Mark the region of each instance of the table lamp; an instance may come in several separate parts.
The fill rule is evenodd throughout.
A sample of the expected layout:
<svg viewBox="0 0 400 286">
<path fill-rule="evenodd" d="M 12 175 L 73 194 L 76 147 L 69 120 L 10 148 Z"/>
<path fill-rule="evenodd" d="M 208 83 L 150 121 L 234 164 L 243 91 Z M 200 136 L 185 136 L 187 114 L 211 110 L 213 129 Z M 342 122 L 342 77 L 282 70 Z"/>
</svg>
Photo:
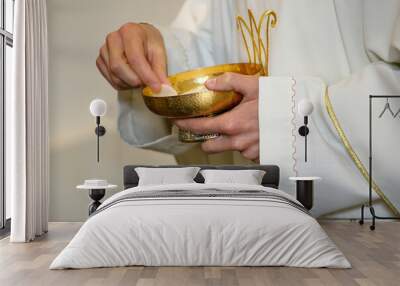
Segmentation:
<svg viewBox="0 0 400 286">
<path fill-rule="evenodd" d="M 96 118 L 96 124 L 95 133 L 97 137 L 97 162 L 99 162 L 99 137 L 105 135 L 106 131 L 105 127 L 100 125 L 101 120 L 99 119 L 106 114 L 107 109 L 107 105 L 105 101 L 100 99 L 95 99 L 91 101 L 89 109 L 91 114 Z"/>
<path fill-rule="evenodd" d="M 302 203 L 307 210 L 311 210 L 313 206 L 314 196 L 314 181 L 322 179 L 319 177 L 301 177 L 297 176 L 297 170 L 296 173 L 296 177 L 289 177 L 289 180 L 296 181 L 296 199 Z M 307 136 L 310 131 L 308 127 L 308 116 L 310 116 L 314 109 L 313 105 L 308 99 L 303 99 L 299 101 L 297 107 L 297 111 L 304 119 L 304 124 L 298 130 L 299 134 L 305 138 L 305 162 L 307 162 Z"/>
</svg>

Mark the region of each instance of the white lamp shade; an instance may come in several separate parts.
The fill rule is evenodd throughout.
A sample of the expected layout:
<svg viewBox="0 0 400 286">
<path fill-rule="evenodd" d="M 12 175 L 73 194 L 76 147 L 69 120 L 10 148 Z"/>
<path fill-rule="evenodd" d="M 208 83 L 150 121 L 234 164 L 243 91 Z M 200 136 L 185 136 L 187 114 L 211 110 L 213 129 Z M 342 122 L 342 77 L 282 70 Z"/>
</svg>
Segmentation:
<svg viewBox="0 0 400 286">
<path fill-rule="evenodd" d="M 308 100 L 302 99 L 298 104 L 298 113 L 303 116 L 307 116 L 311 114 L 312 113 L 314 108 L 312 103 Z"/>
<path fill-rule="evenodd" d="M 107 109 L 107 105 L 105 101 L 101 99 L 93 99 L 90 104 L 90 109 L 89 107 L 91 114 L 95 117 L 100 116 L 104 116 L 106 113 Z"/>
</svg>

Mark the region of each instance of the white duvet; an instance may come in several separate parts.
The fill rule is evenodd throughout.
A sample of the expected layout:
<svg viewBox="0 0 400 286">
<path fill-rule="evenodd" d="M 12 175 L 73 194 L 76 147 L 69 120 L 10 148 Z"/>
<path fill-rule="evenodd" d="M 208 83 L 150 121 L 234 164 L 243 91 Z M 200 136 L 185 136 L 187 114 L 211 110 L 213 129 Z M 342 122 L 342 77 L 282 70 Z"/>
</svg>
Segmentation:
<svg viewBox="0 0 400 286">
<path fill-rule="evenodd" d="M 100 207 L 104 209 L 87 220 L 72 240 L 51 264 L 49 269 L 105 267 L 136 265 L 155 266 L 204 266 L 208 265 L 221 266 L 280 266 L 349 268 L 350 264 L 341 252 L 330 239 L 315 219 L 291 205 L 254 198 L 199 198 L 195 197 L 177 198 L 158 198 L 124 201 L 109 205 L 115 200 L 133 192 L 180 190 L 205 191 L 211 189 L 220 191 L 259 190 L 280 195 L 295 201 L 290 195 L 275 189 L 251 185 L 211 184 L 180 184 L 180 185 L 146 186 L 132 188 L 116 194 L 105 201 Z"/>
</svg>

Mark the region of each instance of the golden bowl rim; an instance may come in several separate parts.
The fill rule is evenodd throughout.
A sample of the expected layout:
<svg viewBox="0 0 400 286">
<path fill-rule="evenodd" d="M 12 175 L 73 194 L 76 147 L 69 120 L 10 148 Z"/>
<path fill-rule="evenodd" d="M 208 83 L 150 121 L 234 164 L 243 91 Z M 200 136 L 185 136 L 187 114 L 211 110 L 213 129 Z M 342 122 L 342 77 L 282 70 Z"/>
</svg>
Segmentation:
<svg viewBox="0 0 400 286">
<path fill-rule="evenodd" d="M 251 63 L 232 63 L 230 64 L 223 64 L 205 67 L 198 68 L 187 71 L 181 72 L 168 76 L 168 80 L 171 81 L 187 80 L 187 79 L 205 76 L 216 73 L 225 72 L 229 72 L 229 70 L 236 66 L 243 67 L 247 66 L 251 66 L 258 67 L 258 72 L 254 74 L 262 72 L 263 67 L 261 64 Z M 148 97 L 152 97 L 153 92 L 149 86 L 145 86 L 142 91 L 142 96 Z M 185 94 L 185 96 L 190 95 L 197 94 L 199 93 L 194 93 L 190 94 Z M 180 96 L 179 94 L 176 96 Z M 203 92 L 198 92 L 201 93 Z"/>
</svg>

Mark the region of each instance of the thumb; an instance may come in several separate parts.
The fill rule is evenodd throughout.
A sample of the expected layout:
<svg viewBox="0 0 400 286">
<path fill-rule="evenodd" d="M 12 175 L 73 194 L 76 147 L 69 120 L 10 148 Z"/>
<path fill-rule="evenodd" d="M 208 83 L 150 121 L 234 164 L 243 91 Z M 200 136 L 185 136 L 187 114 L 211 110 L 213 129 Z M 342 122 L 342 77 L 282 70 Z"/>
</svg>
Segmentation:
<svg viewBox="0 0 400 286">
<path fill-rule="evenodd" d="M 169 81 L 167 77 L 167 69 L 166 58 L 164 53 L 158 53 L 154 58 L 151 64 L 153 70 L 161 82 L 162 83 L 169 84 Z"/>
<path fill-rule="evenodd" d="M 258 92 L 258 76 L 254 76 L 244 75 L 236 73 L 224 73 L 223 75 L 210 79 L 206 83 L 206 87 L 211 90 L 218 91 L 235 91 L 243 95 L 249 95 Z"/>
</svg>

